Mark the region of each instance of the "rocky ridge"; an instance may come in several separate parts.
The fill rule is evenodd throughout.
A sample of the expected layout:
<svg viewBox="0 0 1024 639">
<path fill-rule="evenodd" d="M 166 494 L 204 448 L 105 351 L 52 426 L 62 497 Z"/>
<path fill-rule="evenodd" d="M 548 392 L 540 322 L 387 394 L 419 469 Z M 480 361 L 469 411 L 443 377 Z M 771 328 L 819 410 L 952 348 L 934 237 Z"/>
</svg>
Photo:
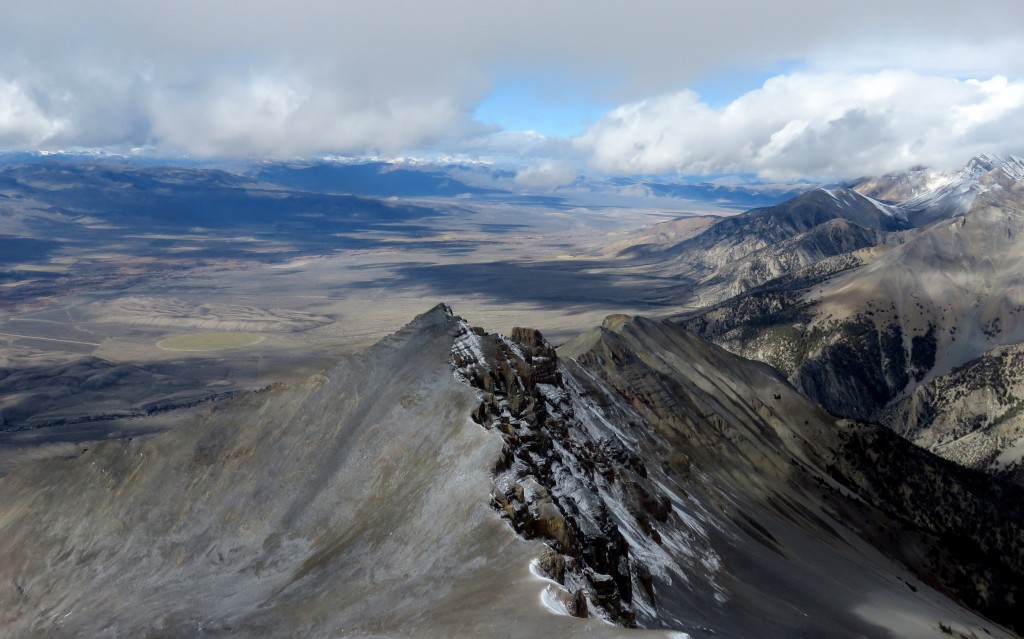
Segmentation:
<svg viewBox="0 0 1024 639">
<path fill-rule="evenodd" d="M 502 435 L 505 443 L 494 481 L 493 500 L 495 507 L 523 537 L 545 539 L 556 552 L 544 554 L 540 568 L 566 588 L 560 603 L 574 617 L 598 614 L 624 626 L 636 626 L 638 609 L 643 610 L 642 621 L 650 623 L 655 617 L 649 569 L 630 555 L 631 546 L 621 530 L 634 530 L 632 545 L 655 547 L 662 540 L 657 526 L 666 522 L 672 506 L 654 483 L 643 460 L 607 427 L 603 428 L 577 413 L 579 399 L 560 371 L 556 352 L 536 330 L 516 328 L 509 338 L 466 326 L 452 353 L 458 376 L 482 393 L 482 401 L 473 413 L 473 421 Z"/>
<path fill-rule="evenodd" d="M 496 469 L 491 501 L 517 533 L 549 544 L 539 564 L 560 586 L 550 589 L 562 612 L 602 616 L 618 623 L 646 627 L 723 628 L 723 615 L 742 621 L 750 612 L 743 590 L 757 591 L 757 597 L 811 596 L 797 577 L 784 588 L 788 594 L 772 593 L 761 575 L 738 568 L 752 560 L 750 542 L 787 557 L 806 544 L 828 557 L 845 556 L 851 543 L 862 560 L 873 552 L 857 545 L 868 542 L 890 558 L 910 566 L 921 579 L 1002 620 L 1012 619 L 1001 599 L 1013 600 L 1014 575 L 1022 570 L 1022 541 L 996 505 L 1009 498 L 1004 489 L 912 448 L 890 432 L 860 423 L 833 420 L 810 406 L 770 370 L 715 349 L 669 324 L 613 315 L 601 327 L 554 351 L 535 330 L 516 329 L 510 338 L 465 326 L 452 353 L 458 376 L 481 393 L 473 421 L 502 434 L 505 445 Z M 979 570 L 983 561 L 989 577 L 979 591 L 962 580 Z M 976 549 L 967 563 L 948 544 Z M 910 551 L 917 543 L 937 548 L 926 557 Z M 784 559 L 782 570 L 802 571 Z"/>
</svg>

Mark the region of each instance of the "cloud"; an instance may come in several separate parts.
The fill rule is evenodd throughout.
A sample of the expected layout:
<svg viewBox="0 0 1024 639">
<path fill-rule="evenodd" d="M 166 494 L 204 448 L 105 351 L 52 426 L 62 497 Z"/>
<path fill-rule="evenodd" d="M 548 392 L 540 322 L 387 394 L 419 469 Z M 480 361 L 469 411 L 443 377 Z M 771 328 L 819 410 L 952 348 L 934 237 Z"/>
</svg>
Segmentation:
<svg viewBox="0 0 1024 639">
<path fill-rule="evenodd" d="M 33 148 L 57 136 L 68 127 L 68 122 L 58 117 L 48 116 L 32 98 L 15 82 L 6 82 L 0 79 L 0 139 L 6 139 L 23 146 Z"/>
<path fill-rule="evenodd" d="M 610 122 L 681 112 L 710 124 L 722 123 L 722 114 L 701 106 L 699 97 L 679 91 L 701 78 L 738 68 L 769 71 L 785 60 L 811 77 L 877 75 L 880 68 L 902 68 L 923 78 L 1024 78 L 1024 4 L 1014 0 L 990 0 L 974 3 L 871 0 L 839 4 L 789 0 L 767 3 L 729 0 L 713 3 L 643 0 L 627 3 L 594 3 L 590 1 L 491 3 L 474 0 L 438 0 L 434 2 L 293 0 L 181 0 L 177 2 L 6 0 L 0 32 L 0 148 L 59 148 L 72 146 L 147 147 L 170 153 L 273 156 L 413 152 L 425 148 L 534 157 L 546 150 L 553 160 L 573 151 L 564 143 L 494 132 L 472 119 L 477 106 L 504 77 L 544 76 L 542 91 L 578 92 L 581 103 L 624 104 L 596 126 L 606 135 L 592 148 L 598 165 L 613 165 L 604 155 L 612 144 Z M 877 108 L 850 102 L 848 119 L 838 112 L 824 123 L 810 116 L 784 118 L 773 145 L 721 133 L 719 140 L 779 153 L 787 142 L 811 147 L 851 135 L 858 116 L 880 118 Z M 651 165 L 657 145 L 646 139 L 644 154 L 627 147 L 623 167 Z M 964 111 L 974 136 L 994 125 L 994 114 Z M 667 139 L 677 135 L 672 127 L 635 121 L 638 133 L 663 126 Z M 754 123 L 734 124 L 733 132 L 763 133 Z"/>
<path fill-rule="evenodd" d="M 345 150 L 378 153 L 394 153 L 423 144 L 466 125 L 460 107 L 445 96 L 430 96 L 416 100 L 408 96 L 376 97 L 347 91 L 344 87 L 319 88 L 314 83 L 294 75 L 262 75 L 243 79 L 219 78 L 205 86 L 183 90 L 161 90 L 150 97 L 148 113 L 153 137 L 168 147 L 203 156 L 297 156 Z"/>
<path fill-rule="evenodd" d="M 679 91 L 624 105 L 612 111 L 575 141 L 577 151 L 589 159 L 592 166 L 605 172 L 635 174 L 756 172 L 768 178 L 823 177 L 849 177 L 864 173 L 883 173 L 919 164 L 953 168 L 979 152 L 1012 153 L 1024 150 L 1024 83 L 999 76 L 986 80 L 960 80 L 901 71 L 886 71 L 874 73 L 798 73 L 778 76 L 720 109 L 711 108 L 691 91 Z"/>
<path fill-rule="evenodd" d="M 517 185 L 531 188 L 552 189 L 569 184 L 576 180 L 579 174 L 576 168 L 568 163 L 548 160 L 528 166 L 518 171 L 514 180 Z"/>
</svg>

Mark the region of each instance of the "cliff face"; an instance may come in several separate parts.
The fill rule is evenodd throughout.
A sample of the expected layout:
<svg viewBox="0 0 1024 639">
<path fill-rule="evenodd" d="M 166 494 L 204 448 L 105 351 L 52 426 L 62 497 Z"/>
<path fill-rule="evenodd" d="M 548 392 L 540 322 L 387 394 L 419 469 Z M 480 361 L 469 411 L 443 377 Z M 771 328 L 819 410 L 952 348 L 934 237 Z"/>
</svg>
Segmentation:
<svg viewBox="0 0 1024 639">
<path fill-rule="evenodd" d="M 0 631 L 18 637 L 141 636 L 613 637 L 636 636 L 630 626 L 705 636 L 828 637 L 936 636 L 946 627 L 967 635 L 1012 636 L 960 604 L 1012 626 L 1024 576 L 1020 490 L 949 464 L 876 427 L 835 419 L 810 403 L 769 367 L 734 356 L 670 324 L 617 315 L 556 351 L 535 331 L 517 328 L 509 337 L 485 333 L 439 306 L 376 346 L 301 385 L 247 395 L 150 440 L 106 442 L 75 458 L 22 465 L 0 482 Z"/>
</svg>

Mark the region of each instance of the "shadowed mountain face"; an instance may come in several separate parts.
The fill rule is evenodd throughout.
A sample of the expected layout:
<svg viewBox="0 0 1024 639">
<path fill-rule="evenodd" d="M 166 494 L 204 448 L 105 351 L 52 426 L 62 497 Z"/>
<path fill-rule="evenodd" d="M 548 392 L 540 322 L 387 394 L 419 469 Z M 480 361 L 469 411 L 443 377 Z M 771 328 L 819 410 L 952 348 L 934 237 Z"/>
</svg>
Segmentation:
<svg viewBox="0 0 1024 639">
<path fill-rule="evenodd" d="M 618 316 L 555 352 L 535 330 L 488 336 L 439 306 L 372 348 L 300 386 L 255 392 L 153 439 L 103 443 L 75 458 L 24 465 L 0 480 L 0 629 L 9 637 L 184 636 L 574 637 L 638 636 L 620 626 L 672 629 L 697 637 L 789 637 L 799 634 L 836 637 L 942 636 L 942 629 L 1004 637 L 1006 632 L 955 604 L 945 593 L 1005 624 L 1019 624 L 1014 607 L 1024 575 L 1019 490 L 957 468 L 911 446 L 885 430 L 833 419 L 807 402 L 769 368 L 731 355 L 670 324 Z"/>
</svg>

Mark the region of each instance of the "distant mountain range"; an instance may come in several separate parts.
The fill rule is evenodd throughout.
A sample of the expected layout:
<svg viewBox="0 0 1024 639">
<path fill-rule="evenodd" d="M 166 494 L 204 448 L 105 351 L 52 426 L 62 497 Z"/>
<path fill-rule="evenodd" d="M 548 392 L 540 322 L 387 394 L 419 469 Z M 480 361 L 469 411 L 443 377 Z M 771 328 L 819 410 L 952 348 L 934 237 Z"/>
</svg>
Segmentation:
<svg viewBox="0 0 1024 639">
<path fill-rule="evenodd" d="M 151 170 L 158 172 L 171 168 L 184 171 L 196 171 L 197 180 L 202 181 L 202 172 L 219 170 L 261 183 L 297 191 L 382 198 L 441 198 L 511 199 L 515 201 L 622 206 L 644 202 L 661 203 L 668 206 L 689 204 L 734 211 L 782 202 L 807 189 L 808 183 L 774 183 L 761 181 L 752 176 L 732 176 L 729 182 L 709 181 L 702 177 L 657 176 L 630 178 L 581 175 L 569 183 L 555 187 L 532 187 L 517 180 L 518 167 L 473 163 L 339 159 L 279 161 L 208 161 L 85 153 L 54 153 L 0 152 L 0 168 L 34 165 L 50 166 L 99 166 L 115 171 L 125 169 L 139 173 Z"/>
<path fill-rule="evenodd" d="M 922 180 L 923 171 L 877 180 L 862 180 L 848 189 L 809 192 L 787 203 L 722 220 L 695 237 L 645 256 L 649 266 L 694 281 L 692 304 L 709 305 L 681 320 L 686 327 L 738 353 L 773 364 L 807 395 L 836 414 L 889 423 L 950 458 L 1000 472 L 1019 472 L 1024 428 L 1012 399 L 977 402 L 974 385 L 989 383 L 963 374 L 995 348 L 1024 342 L 1024 273 L 1019 256 L 1024 248 L 1024 162 L 1020 158 L 977 157 L 958 173 Z M 968 432 L 956 427 L 939 436 L 917 421 L 907 427 L 908 401 L 919 407 L 921 384 L 949 385 L 955 368 L 962 401 L 943 400 L 944 412 L 972 415 Z M 882 202 L 860 192 L 881 196 L 908 195 L 905 200 Z M 986 438 L 976 431 L 1000 427 Z M 980 453 L 978 439 L 987 440 Z"/>
<path fill-rule="evenodd" d="M 541 198 L 548 201 L 599 205 L 650 202 L 698 204 L 730 210 L 737 210 L 784 201 L 806 189 L 806 184 L 772 184 L 751 180 L 747 183 L 722 184 L 694 179 L 668 178 L 625 178 L 581 176 L 562 186 L 538 189 L 518 182 L 516 169 L 479 164 L 414 164 L 383 162 L 304 162 L 272 162 L 257 164 L 246 170 L 246 174 L 259 180 L 292 188 L 322 192 L 384 197 L 482 198 L 517 199 Z"/>
</svg>

